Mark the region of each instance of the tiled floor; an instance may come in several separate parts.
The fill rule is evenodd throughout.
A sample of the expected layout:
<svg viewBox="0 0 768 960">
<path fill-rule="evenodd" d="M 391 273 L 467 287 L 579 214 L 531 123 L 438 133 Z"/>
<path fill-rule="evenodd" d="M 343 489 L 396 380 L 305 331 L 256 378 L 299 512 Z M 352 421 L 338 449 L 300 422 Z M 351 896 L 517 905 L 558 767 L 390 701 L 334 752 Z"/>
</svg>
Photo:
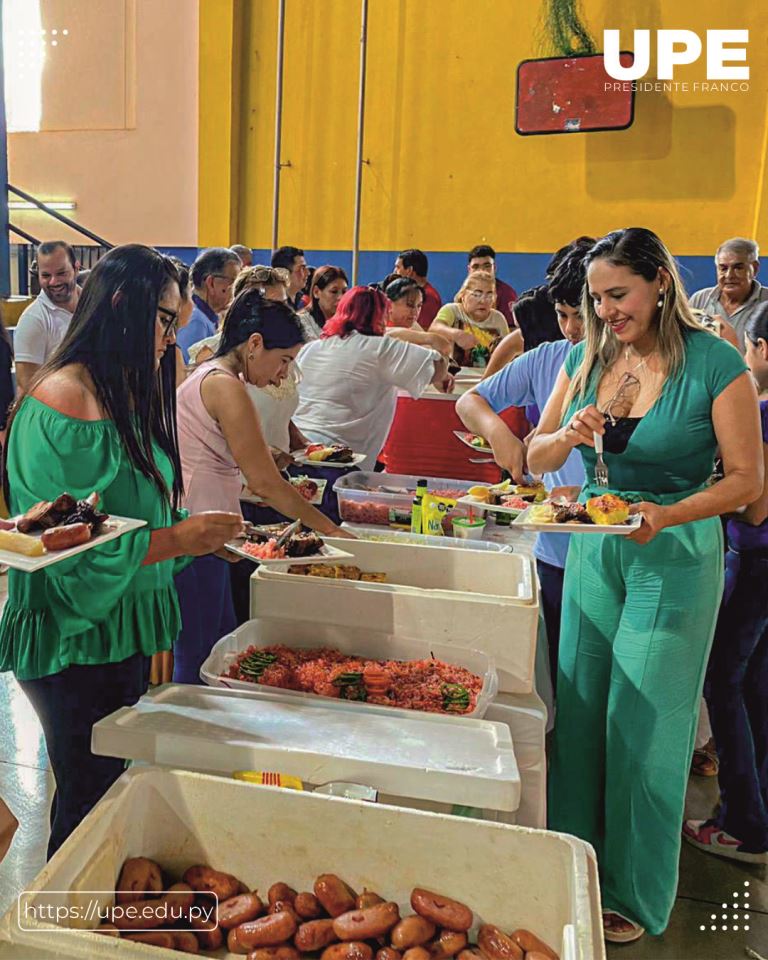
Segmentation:
<svg viewBox="0 0 768 960">
<path fill-rule="evenodd" d="M 768 879 L 766 868 L 720 860 L 683 845 L 678 896 L 669 927 L 663 937 L 645 937 L 635 945 L 609 946 L 609 960 L 743 960 L 747 946 L 768 960 Z M 0 866 L 0 916 L 10 907 L 19 891 L 28 886 L 44 864 L 47 839 L 47 821 L 53 782 L 38 720 L 11 674 L 0 674 L 0 793 L 21 823 L 8 855 Z M 714 781 L 690 778 L 686 809 L 687 816 L 700 818 L 710 815 L 718 795 Z M 34 956 L 11 947 L 0 947 L 0 958 L 14 960 Z M 733 919 L 737 891 L 740 904 L 749 899 L 749 920 L 741 908 L 738 921 Z M 728 904 L 728 931 L 722 931 L 724 904 Z M 0 576 L 0 607 L 5 600 L 5 578 Z M 717 931 L 709 929 L 716 919 Z"/>
</svg>

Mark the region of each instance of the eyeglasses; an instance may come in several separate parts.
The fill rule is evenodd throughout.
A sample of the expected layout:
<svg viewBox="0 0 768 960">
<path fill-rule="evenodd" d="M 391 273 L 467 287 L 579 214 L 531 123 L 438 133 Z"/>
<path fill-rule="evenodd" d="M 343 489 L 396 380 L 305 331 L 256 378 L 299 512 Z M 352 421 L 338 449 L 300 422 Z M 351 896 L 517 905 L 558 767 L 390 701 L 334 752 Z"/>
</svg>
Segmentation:
<svg viewBox="0 0 768 960">
<path fill-rule="evenodd" d="M 495 298 L 495 293 L 490 291 L 486 292 L 475 290 L 467 291 L 469 297 L 473 299 L 478 301 L 483 300 L 491 301 Z"/>
<path fill-rule="evenodd" d="M 225 275 L 216 274 L 212 274 L 213 277 L 224 281 L 226 286 L 230 287 L 234 286 L 235 278 L 230 277 Z"/>
<path fill-rule="evenodd" d="M 158 305 L 157 312 L 170 319 L 160 321 L 163 325 L 163 338 L 167 338 L 175 335 L 178 329 L 178 314 L 162 306 Z"/>
<path fill-rule="evenodd" d="M 605 405 L 603 412 L 610 420 L 614 427 L 618 419 L 628 416 L 639 394 L 641 385 L 639 379 L 627 371 L 622 376 L 619 381 L 615 392 Z"/>
</svg>

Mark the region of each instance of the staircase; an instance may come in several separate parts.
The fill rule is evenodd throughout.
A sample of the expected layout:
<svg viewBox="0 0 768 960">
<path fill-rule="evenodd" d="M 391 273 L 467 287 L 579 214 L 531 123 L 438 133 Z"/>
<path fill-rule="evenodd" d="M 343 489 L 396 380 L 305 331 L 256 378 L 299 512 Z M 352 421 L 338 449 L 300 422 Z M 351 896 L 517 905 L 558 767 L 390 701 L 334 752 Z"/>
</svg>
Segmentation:
<svg viewBox="0 0 768 960">
<path fill-rule="evenodd" d="M 36 296 L 39 292 L 34 259 L 35 249 L 43 241 L 9 222 L 7 226 L 10 240 L 10 270 L 12 299 L 23 298 L 25 302 L 31 296 Z M 34 205 L 50 217 L 64 224 L 90 242 L 72 246 L 83 270 L 90 270 L 113 245 L 108 241 L 50 207 L 30 194 L 8 183 L 7 192 Z M 11 235 L 21 238 L 25 242 L 11 241 Z"/>
</svg>

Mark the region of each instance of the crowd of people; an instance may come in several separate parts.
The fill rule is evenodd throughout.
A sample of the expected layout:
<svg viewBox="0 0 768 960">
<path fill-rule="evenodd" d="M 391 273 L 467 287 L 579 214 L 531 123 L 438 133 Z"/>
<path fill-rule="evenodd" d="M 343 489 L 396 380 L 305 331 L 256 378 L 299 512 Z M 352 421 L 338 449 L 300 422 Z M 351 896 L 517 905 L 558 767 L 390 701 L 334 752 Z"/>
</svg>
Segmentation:
<svg viewBox="0 0 768 960">
<path fill-rule="evenodd" d="M 599 854 L 606 939 L 626 941 L 665 930 L 674 901 L 681 837 L 713 855 L 768 862 L 768 611 L 760 589 L 768 558 L 768 400 L 757 400 L 768 388 L 768 290 L 758 282 L 758 245 L 743 238 L 728 239 L 715 253 L 717 285 L 687 296 L 674 260 L 660 239 L 647 229 L 629 228 L 598 238 L 581 236 L 554 254 L 541 285 L 520 295 L 497 275 L 494 248 L 483 244 L 468 251 L 466 275 L 448 304 L 428 281 L 428 256 L 416 248 L 400 252 L 389 277 L 351 289 L 344 269 L 332 263 L 310 268 L 300 247 L 278 248 L 268 265 L 254 264 L 246 246 L 203 250 L 191 266 L 140 245 L 117 246 L 78 284 L 79 263 L 67 243 L 53 241 L 37 248 L 40 294 L 22 315 L 14 337 L 17 401 L 12 405 L 10 342 L 0 341 L 0 401 L 9 413 L 4 429 L 4 489 L 11 515 L 67 491 L 80 498 L 98 489 L 106 512 L 145 519 L 147 526 L 37 574 L 10 573 L 8 598 L 0 625 L 0 670 L 13 670 L 41 719 L 56 782 L 49 853 L 54 852 L 122 770 L 122 762 L 90 754 L 91 725 L 147 690 L 151 658 L 163 657 L 175 681 L 194 683 L 213 643 L 249 616 L 248 583 L 253 566 L 223 548 L 247 520 L 295 519 L 327 536 L 344 536 L 329 483 L 322 504 L 313 507 L 290 483 L 291 476 L 339 477 L 339 472 L 297 465 L 292 456 L 311 442 L 342 444 L 363 455 L 362 469 L 375 469 L 395 416 L 398 390 L 419 398 L 429 387 L 451 393 L 460 366 L 484 367 L 483 379 L 456 403 L 464 424 L 491 444 L 495 461 L 518 483 L 541 473 L 552 494 L 584 499 L 606 490 L 595 483 L 596 437 L 601 437 L 611 490 L 631 497 L 643 523 L 629 537 L 541 535 L 534 548 L 557 704 L 550 764 L 549 826 L 588 840 Z M 712 820 L 683 822 L 683 806 L 703 690 L 719 759 L 721 803 Z M 500 415 L 511 406 L 525 408 L 532 430 L 525 439 L 512 433 Z"/>
</svg>

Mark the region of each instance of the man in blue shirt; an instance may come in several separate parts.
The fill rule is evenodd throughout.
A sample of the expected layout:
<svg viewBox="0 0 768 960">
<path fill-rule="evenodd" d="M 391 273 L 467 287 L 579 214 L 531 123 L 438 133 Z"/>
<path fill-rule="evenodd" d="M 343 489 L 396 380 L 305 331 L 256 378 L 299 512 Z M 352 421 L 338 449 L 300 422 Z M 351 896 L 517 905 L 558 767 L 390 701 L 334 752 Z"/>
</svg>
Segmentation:
<svg viewBox="0 0 768 960">
<path fill-rule="evenodd" d="M 195 305 L 189 321 L 177 334 L 177 344 L 181 349 L 185 363 L 189 363 L 189 347 L 198 342 L 214 335 L 218 329 L 219 319 L 218 315 L 228 307 L 232 299 L 234 282 L 242 266 L 239 256 L 229 248 L 212 248 L 205 251 L 198 256 L 191 268 L 191 278 L 194 290 L 192 298 Z"/>
<path fill-rule="evenodd" d="M 554 303 L 559 325 L 565 339 L 544 343 L 518 357 L 491 377 L 483 381 L 457 401 L 457 412 L 469 430 L 486 438 L 492 446 L 496 462 L 511 474 L 517 484 L 525 481 L 525 447 L 498 415 L 508 407 L 534 404 L 542 411 L 552 393 L 566 356 L 584 335 L 580 306 L 585 277 L 583 259 L 592 242 L 584 240 L 577 243 L 561 262 L 548 284 L 550 298 Z M 534 551 L 541 590 L 541 599 L 548 640 L 553 686 L 556 682 L 563 580 L 569 539 L 568 534 L 539 534 Z M 584 473 L 580 454 L 574 449 L 560 469 L 544 476 L 546 487 L 573 500 L 584 483 Z"/>
</svg>

